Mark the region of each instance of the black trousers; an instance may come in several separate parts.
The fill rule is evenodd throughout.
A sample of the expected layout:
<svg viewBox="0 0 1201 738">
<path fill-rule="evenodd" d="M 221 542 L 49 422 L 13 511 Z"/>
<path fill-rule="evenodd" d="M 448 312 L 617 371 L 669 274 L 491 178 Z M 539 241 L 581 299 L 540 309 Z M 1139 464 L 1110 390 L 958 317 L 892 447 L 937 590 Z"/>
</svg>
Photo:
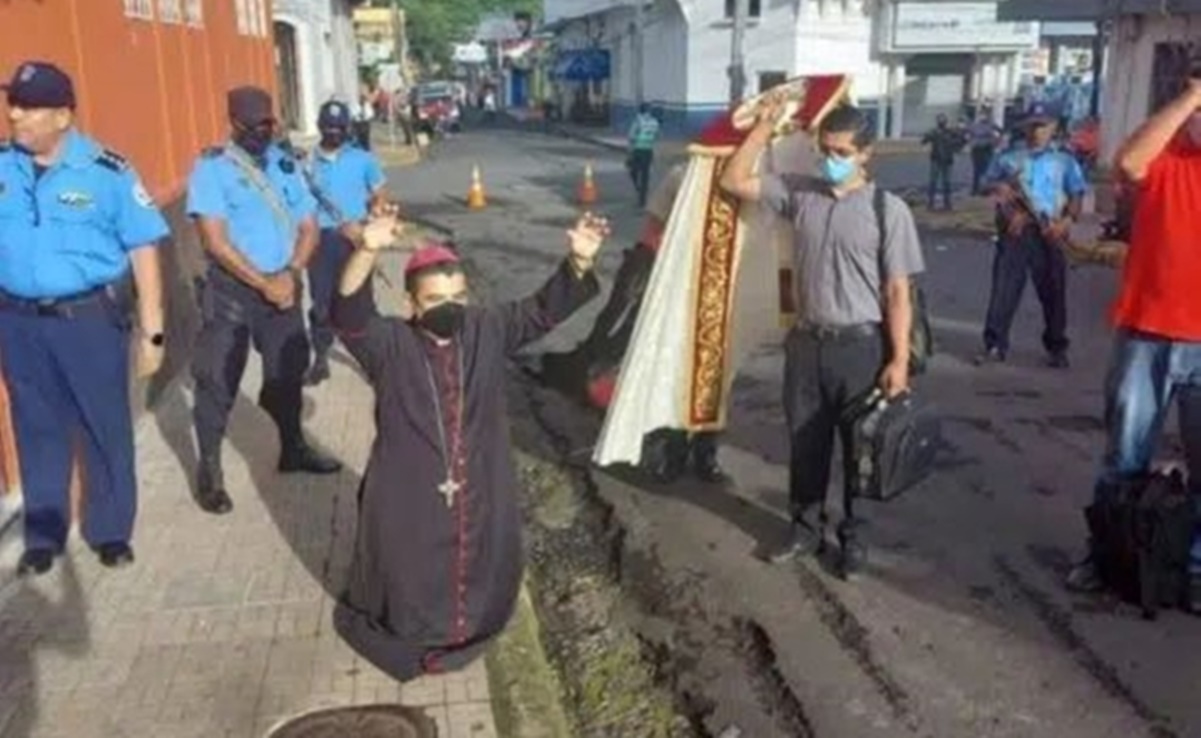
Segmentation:
<svg viewBox="0 0 1201 738">
<path fill-rule="evenodd" d="M 993 146 L 977 146 L 972 148 L 971 153 L 973 172 L 973 183 L 972 192 L 977 195 L 981 193 L 981 182 L 991 163 L 995 150 Z"/>
<path fill-rule="evenodd" d="M 1029 226 L 1018 237 L 1003 233 L 998 240 L 993 265 L 991 290 L 984 334 L 984 346 L 1005 352 L 1009 350 L 1011 325 L 1022 296 L 1028 276 L 1033 283 L 1043 310 L 1045 327 L 1042 339 L 1044 347 L 1050 354 L 1067 351 L 1070 343 L 1066 334 L 1067 317 L 1066 294 L 1067 266 L 1066 257 L 1061 248 L 1045 240 L 1038 226 Z"/>
<path fill-rule="evenodd" d="M 327 355 L 333 343 L 334 333 L 330 320 L 330 308 L 344 266 L 353 249 L 351 242 L 336 229 L 328 228 L 321 231 L 318 247 L 307 268 L 311 305 L 309 316 L 312 348 L 317 358 Z"/>
<path fill-rule="evenodd" d="M 637 192 L 639 207 L 645 207 L 648 198 L 650 175 L 654 154 L 652 149 L 636 149 L 630 152 L 629 162 L 630 174 Z"/>
<path fill-rule="evenodd" d="M 298 303 L 288 310 L 280 310 L 266 301 L 260 294 L 223 270 L 212 267 L 201 294 L 202 325 L 193 360 L 193 375 L 196 383 L 194 417 L 201 461 L 213 470 L 220 470 L 220 451 L 229 416 L 237 396 L 252 344 L 261 356 L 263 381 L 258 403 L 271 417 L 279 430 L 281 450 L 286 453 L 302 445 L 301 422 L 303 377 L 308 365 L 309 347 L 297 286 Z"/>
<path fill-rule="evenodd" d="M 886 356 L 884 332 L 878 324 L 866 324 L 834 332 L 821 333 L 799 327 L 790 332 L 785 343 L 786 356 L 783 399 L 790 440 L 790 512 L 793 520 L 801 520 L 810 509 L 823 503 L 828 493 L 836 434 L 843 450 L 844 479 L 843 502 L 845 518 L 852 518 L 852 496 L 849 482 L 853 473 L 851 456 L 846 452 L 852 440 L 853 426 L 842 419 L 850 406 L 875 386 Z"/>
<path fill-rule="evenodd" d="M 930 179 L 928 189 L 928 203 L 930 208 L 934 208 L 937 194 L 941 192 L 944 205 L 948 210 L 951 206 L 951 173 L 954 162 L 941 162 L 932 160 L 930 164 Z"/>
</svg>

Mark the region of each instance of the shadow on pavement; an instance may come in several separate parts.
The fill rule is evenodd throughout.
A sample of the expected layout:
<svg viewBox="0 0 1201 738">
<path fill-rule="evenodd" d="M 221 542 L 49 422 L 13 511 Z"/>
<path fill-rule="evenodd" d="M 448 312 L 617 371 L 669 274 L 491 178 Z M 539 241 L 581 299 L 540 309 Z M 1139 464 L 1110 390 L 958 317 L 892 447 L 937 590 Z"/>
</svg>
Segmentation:
<svg viewBox="0 0 1201 738">
<path fill-rule="evenodd" d="M 39 717 L 38 691 L 53 688 L 41 674 L 49 670 L 39 665 L 40 657 L 53 652 L 58 658 L 79 658 L 90 652 L 90 631 L 84 593 L 73 561 L 70 552 L 60 558 L 53 574 L 36 581 L 20 580 L 0 594 L 0 664 L 3 668 L 0 683 L 4 698 L 0 705 L 0 735 L 4 738 L 33 738 Z M 61 590 L 56 597 L 47 593 L 56 583 Z"/>
</svg>

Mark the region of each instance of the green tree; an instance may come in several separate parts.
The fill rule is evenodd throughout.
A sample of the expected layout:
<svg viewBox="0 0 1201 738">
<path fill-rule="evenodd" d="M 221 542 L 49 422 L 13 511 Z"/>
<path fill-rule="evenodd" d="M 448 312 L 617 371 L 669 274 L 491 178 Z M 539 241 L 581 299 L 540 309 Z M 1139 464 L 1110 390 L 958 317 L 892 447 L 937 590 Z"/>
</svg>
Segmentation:
<svg viewBox="0 0 1201 738">
<path fill-rule="evenodd" d="M 424 67 L 438 65 L 449 66 L 451 59 L 452 44 L 470 40 L 481 18 L 488 14 L 501 12 L 506 13 L 526 12 L 537 18 L 540 13 L 542 0 L 372 0 L 372 5 L 378 7 L 400 7 L 405 11 L 408 39 L 411 55 Z"/>
</svg>

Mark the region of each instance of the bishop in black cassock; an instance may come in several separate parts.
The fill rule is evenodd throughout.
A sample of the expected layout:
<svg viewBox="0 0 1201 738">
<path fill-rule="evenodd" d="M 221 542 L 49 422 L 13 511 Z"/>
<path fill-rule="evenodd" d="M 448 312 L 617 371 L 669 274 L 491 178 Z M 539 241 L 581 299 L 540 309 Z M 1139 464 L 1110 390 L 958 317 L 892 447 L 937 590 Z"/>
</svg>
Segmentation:
<svg viewBox="0 0 1201 738">
<path fill-rule="evenodd" d="M 394 238 L 395 215 L 391 213 L 368 224 L 363 247 L 348 261 L 333 308 L 333 321 L 345 346 L 361 365 L 375 390 L 377 434 L 360 490 L 357 541 L 347 587 L 335 611 L 335 627 L 352 648 L 387 673 L 402 681 L 467 665 L 506 624 L 514 607 L 523 568 L 516 476 L 511 455 L 504 386 L 505 360 L 516 350 L 550 331 L 599 292 L 592 261 L 608 230 L 605 221 L 586 215 L 569 233 L 570 254 L 540 289 L 527 299 L 492 307 L 468 306 L 466 280 L 454 251 L 442 246 L 427 246 L 411 256 L 404 278 L 414 306 L 413 320 L 379 316 L 373 303 L 370 275 L 377 249 Z"/>
</svg>

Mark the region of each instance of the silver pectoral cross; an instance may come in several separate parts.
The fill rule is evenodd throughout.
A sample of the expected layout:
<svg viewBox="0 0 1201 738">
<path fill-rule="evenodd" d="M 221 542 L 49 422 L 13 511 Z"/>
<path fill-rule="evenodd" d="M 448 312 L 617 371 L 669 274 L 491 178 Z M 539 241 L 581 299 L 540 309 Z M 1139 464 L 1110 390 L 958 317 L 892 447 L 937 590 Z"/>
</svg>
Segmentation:
<svg viewBox="0 0 1201 738">
<path fill-rule="evenodd" d="M 452 508 L 454 504 L 455 496 L 461 489 L 461 485 L 452 478 L 448 477 L 445 481 L 438 485 L 438 492 L 443 496 L 448 508 Z"/>
</svg>

